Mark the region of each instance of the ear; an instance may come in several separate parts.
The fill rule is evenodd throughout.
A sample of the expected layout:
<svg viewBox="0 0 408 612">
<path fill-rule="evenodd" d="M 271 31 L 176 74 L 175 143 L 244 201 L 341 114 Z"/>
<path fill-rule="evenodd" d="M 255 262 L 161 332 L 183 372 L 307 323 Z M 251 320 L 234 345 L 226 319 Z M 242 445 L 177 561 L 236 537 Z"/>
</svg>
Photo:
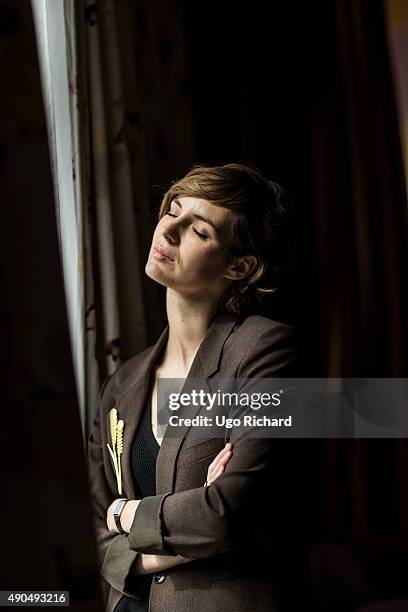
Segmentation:
<svg viewBox="0 0 408 612">
<path fill-rule="evenodd" d="M 256 266 L 257 262 L 257 258 L 253 255 L 246 255 L 241 257 L 234 257 L 232 261 L 226 271 L 223 277 L 232 280 L 239 280 L 244 278 L 250 274 Z"/>
</svg>

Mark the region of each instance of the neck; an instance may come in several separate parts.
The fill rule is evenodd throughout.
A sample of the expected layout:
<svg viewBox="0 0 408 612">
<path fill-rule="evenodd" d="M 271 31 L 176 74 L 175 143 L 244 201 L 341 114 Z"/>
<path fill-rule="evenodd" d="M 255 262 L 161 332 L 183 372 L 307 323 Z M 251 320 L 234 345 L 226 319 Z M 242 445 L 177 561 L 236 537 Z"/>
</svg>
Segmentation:
<svg viewBox="0 0 408 612">
<path fill-rule="evenodd" d="M 206 334 L 209 327 L 217 311 L 217 303 L 204 301 L 194 296 L 184 296 L 168 288 L 166 294 L 166 307 L 169 326 L 169 331 L 167 345 L 165 353 L 167 358 L 181 365 L 184 369 L 189 369 L 201 342 Z"/>
</svg>

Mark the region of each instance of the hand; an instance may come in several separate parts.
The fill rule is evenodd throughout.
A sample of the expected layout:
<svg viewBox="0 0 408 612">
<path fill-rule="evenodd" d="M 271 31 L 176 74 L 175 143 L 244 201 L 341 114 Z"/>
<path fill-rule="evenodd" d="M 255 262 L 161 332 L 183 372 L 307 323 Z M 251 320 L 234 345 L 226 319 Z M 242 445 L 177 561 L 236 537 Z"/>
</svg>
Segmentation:
<svg viewBox="0 0 408 612">
<path fill-rule="evenodd" d="M 233 449 L 233 443 L 227 443 L 225 447 L 221 450 L 210 465 L 207 472 L 207 479 L 204 486 L 208 486 L 209 485 L 216 480 L 216 478 L 222 474 L 225 468 L 225 467 L 232 455 Z"/>
<path fill-rule="evenodd" d="M 122 511 L 120 518 L 120 522 L 123 530 L 127 533 L 129 533 L 131 526 L 133 522 L 136 510 L 139 504 L 140 500 L 128 500 L 125 505 Z M 117 500 L 114 500 L 109 507 L 107 511 L 107 517 L 106 521 L 108 529 L 113 533 L 120 533 L 117 528 L 113 516 L 113 511 L 115 507 Z"/>
</svg>

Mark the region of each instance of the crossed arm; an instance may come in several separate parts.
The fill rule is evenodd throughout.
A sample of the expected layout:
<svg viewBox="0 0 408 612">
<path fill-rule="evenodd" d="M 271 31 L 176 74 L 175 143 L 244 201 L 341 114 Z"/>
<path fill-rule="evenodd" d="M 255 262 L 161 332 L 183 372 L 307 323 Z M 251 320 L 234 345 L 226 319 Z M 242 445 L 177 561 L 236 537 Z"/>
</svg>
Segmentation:
<svg viewBox="0 0 408 612">
<path fill-rule="evenodd" d="M 133 564 L 132 569 L 135 574 L 142 575 L 153 573 L 165 570 L 178 565 L 192 561 L 192 559 L 179 555 L 175 556 L 151 554 L 140 553 Z M 215 458 L 208 468 L 206 486 L 215 481 L 217 477 L 222 474 L 233 452 L 233 447 L 232 443 L 228 443 Z M 128 534 L 133 522 L 135 513 L 139 504 L 140 500 L 129 500 L 126 504 L 121 515 L 121 525 L 123 530 Z M 115 533 L 119 533 L 116 527 L 113 517 L 113 510 L 117 500 L 114 500 L 107 510 L 107 526 L 110 532 Z"/>
</svg>

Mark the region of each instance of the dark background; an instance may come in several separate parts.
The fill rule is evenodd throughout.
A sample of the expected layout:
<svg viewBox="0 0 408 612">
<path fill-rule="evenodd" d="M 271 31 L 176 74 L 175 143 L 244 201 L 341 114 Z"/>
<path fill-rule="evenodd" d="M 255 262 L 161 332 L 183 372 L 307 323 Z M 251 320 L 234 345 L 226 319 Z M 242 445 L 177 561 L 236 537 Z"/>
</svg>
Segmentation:
<svg viewBox="0 0 408 612">
<path fill-rule="evenodd" d="M 142 132 L 149 199 L 134 204 L 141 209 L 142 262 L 146 257 L 162 191 L 194 163 L 249 162 L 283 185 L 299 217 L 298 263 L 269 314 L 297 325 L 300 341 L 300 363 L 302 376 L 407 376 L 407 206 L 382 1 L 253 2 L 242 7 L 232 2 L 131 2 L 117 2 L 127 112 L 127 137 L 135 169 L 138 163 L 136 136 Z M 69 346 L 46 133 L 29 2 L 0 1 L 0 64 L 2 75 L 0 165 L 2 203 L 1 244 L 1 299 L 3 398 L 2 488 L 3 564 L 0 575 L 3 589 L 69 588 L 76 609 L 97 610 L 97 580 L 85 467 Z M 319 445 L 307 440 L 293 446 L 293 467 L 305 457 L 315 455 L 317 468 L 310 493 L 314 511 L 310 532 L 312 573 L 316 590 L 316 610 L 355 610 L 378 600 L 408 597 L 406 579 L 408 529 L 407 450 L 406 440 L 332 440 Z M 165 324 L 162 289 L 145 279 L 144 295 L 149 344 Z"/>
<path fill-rule="evenodd" d="M 151 202 L 136 203 L 147 211 L 140 236 L 143 245 L 142 262 L 146 258 L 161 196 L 172 180 L 181 177 L 193 163 L 223 164 L 233 161 L 254 164 L 268 176 L 282 184 L 299 217 L 298 265 L 269 314 L 294 322 L 302 336 L 302 370 L 305 375 L 402 376 L 406 369 L 407 287 L 403 279 L 407 248 L 407 207 L 383 3 L 379 1 L 319 1 L 309 2 L 256 2 L 243 6 L 230 2 L 208 2 L 203 9 L 190 2 L 163 2 L 159 11 L 143 2 L 122 2 L 117 5 L 127 116 L 127 140 L 136 165 L 140 159 L 137 149 L 142 141 Z M 164 325 L 163 293 L 147 279 L 145 290 L 148 335 L 151 343 Z"/>
</svg>

